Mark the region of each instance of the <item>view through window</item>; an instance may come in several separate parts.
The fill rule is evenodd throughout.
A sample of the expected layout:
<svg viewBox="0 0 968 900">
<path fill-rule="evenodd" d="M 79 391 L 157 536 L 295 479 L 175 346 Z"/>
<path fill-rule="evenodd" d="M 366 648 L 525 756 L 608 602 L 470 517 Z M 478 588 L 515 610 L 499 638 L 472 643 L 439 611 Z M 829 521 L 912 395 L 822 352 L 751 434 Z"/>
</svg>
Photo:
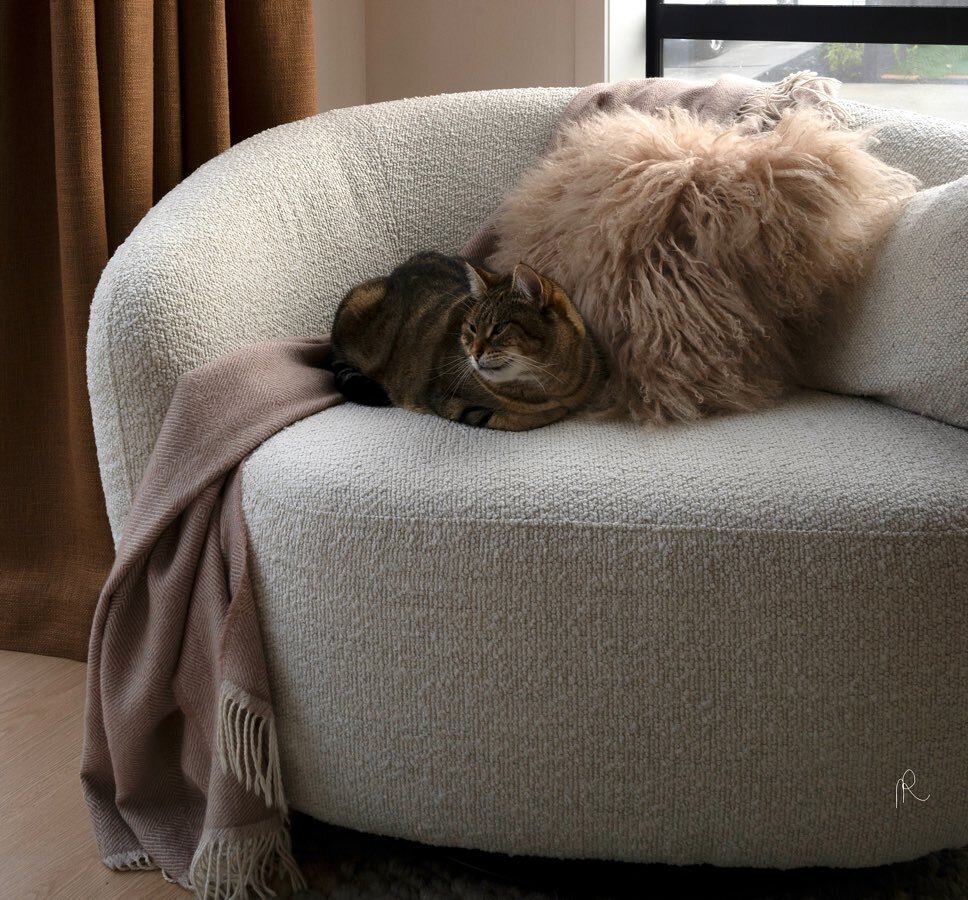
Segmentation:
<svg viewBox="0 0 968 900">
<path fill-rule="evenodd" d="M 683 79 L 708 80 L 730 72 L 770 83 L 796 71 L 809 70 L 838 79 L 843 85 L 838 95 L 843 98 L 968 122 L 968 0 L 945 0 L 901 6 L 875 0 L 855 0 L 849 5 L 828 0 L 775 0 L 769 5 L 743 0 L 683 0 L 663 5 L 660 0 L 649 0 L 649 52 L 654 58 L 647 60 L 648 73 Z"/>
</svg>

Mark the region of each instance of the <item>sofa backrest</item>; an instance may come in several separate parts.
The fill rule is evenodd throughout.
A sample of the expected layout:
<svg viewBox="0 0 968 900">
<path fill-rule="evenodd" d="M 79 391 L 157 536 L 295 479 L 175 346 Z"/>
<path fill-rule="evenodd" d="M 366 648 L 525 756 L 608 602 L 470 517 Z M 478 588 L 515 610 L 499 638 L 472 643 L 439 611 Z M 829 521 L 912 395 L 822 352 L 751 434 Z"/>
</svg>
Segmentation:
<svg viewBox="0 0 968 900">
<path fill-rule="evenodd" d="M 968 173 L 968 124 L 900 110 L 876 107 L 844 100 L 850 128 L 858 129 L 874 127 L 875 141 L 870 151 L 886 162 L 917 176 L 926 188 L 953 181 Z"/>
<path fill-rule="evenodd" d="M 417 249 L 430 248 L 455 253 L 478 228 L 508 190 L 544 150 L 558 117 L 577 87 L 491 91 L 429 97 L 338 110 L 262 132 L 202 166 L 156 205 L 117 251 L 103 273 L 92 307 L 88 344 L 88 378 L 100 467 L 112 530 L 116 540 L 156 438 L 179 375 L 249 343 L 286 335 L 328 332 L 338 302 L 352 284 L 387 271 Z M 848 103 L 854 128 L 885 123 L 876 152 L 934 185 L 968 171 L 968 127 Z"/>
</svg>

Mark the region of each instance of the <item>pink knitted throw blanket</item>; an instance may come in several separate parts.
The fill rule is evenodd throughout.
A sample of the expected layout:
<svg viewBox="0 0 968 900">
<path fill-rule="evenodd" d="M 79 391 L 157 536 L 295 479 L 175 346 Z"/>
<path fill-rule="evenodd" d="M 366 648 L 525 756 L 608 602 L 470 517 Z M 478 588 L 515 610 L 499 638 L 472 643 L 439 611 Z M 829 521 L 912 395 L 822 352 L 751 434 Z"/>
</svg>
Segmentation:
<svg viewBox="0 0 968 900">
<path fill-rule="evenodd" d="M 90 641 L 82 783 L 102 859 L 112 869 L 157 868 L 201 898 L 267 896 L 272 878 L 281 871 L 298 887 L 303 881 L 290 852 L 287 812 L 265 659 L 249 572 L 248 539 L 241 501 L 243 461 L 260 444 L 287 425 L 342 401 L 329 371 L 321 368 L 329 347 L 329 337 L 271 341 L 224 356 L 181 377 L 125 526 L 113 568 L 99 598 Z"/>
</svg>

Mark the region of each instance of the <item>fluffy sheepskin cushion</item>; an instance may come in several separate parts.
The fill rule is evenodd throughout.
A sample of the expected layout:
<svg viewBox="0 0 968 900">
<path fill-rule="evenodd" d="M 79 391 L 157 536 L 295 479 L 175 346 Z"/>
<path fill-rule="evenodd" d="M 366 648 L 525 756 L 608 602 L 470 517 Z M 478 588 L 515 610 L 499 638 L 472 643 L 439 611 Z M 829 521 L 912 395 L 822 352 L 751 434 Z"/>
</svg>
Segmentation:
<svg viewBox="0 0 968 900">
<path fill-rule="evenodd" d="M 570 293 L 609 356 L 612 375 L 606 406 L 610 411 L 653 423 L 692 419 L 718 411 L 755 409 L 775 402 L 796 374 L 791 348 L 803 329 L 865 272 L 872 248 L 894 221 L 918 182 L 911 176 L 881 162 L 864 149 L 868 135 L 843 130 L 812 111 L 788 111 L 773 130 L 759 134 L 700 121 L 681 109 L 669 109 L 652 116 L 629 109 L 581 120 L 563 131 L 557 144 L 506 198 L 496 216 L 497 248 L 487 264 L 504 272 L 522 260 L 559 282 Z"/>
</svg>

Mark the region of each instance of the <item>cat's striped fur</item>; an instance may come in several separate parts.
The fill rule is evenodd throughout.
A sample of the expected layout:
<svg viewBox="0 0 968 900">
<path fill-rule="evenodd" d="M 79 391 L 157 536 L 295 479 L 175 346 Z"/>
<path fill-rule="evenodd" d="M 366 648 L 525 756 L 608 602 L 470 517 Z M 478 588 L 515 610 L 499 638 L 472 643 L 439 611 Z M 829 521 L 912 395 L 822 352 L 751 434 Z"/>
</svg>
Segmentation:
<svg viewBox="0 0 968 900">
<path fill-rule="evenodd" d="M 462 259 L 428 251 L 414 255 L 388 275 L 354 287 L 339 304 L 332 330 L 332 365 L 338 388 L 351 400 L 369 405 L 394 405 L 476 426 L 507 430 L 524 430 L 546 425 L 587 406 L 601 389 L 607 375 L 599 347 L 565 292 L 558 285 L 521 263 L 511 274 L 500 276 L 475 268 Z"/>
</svg>

